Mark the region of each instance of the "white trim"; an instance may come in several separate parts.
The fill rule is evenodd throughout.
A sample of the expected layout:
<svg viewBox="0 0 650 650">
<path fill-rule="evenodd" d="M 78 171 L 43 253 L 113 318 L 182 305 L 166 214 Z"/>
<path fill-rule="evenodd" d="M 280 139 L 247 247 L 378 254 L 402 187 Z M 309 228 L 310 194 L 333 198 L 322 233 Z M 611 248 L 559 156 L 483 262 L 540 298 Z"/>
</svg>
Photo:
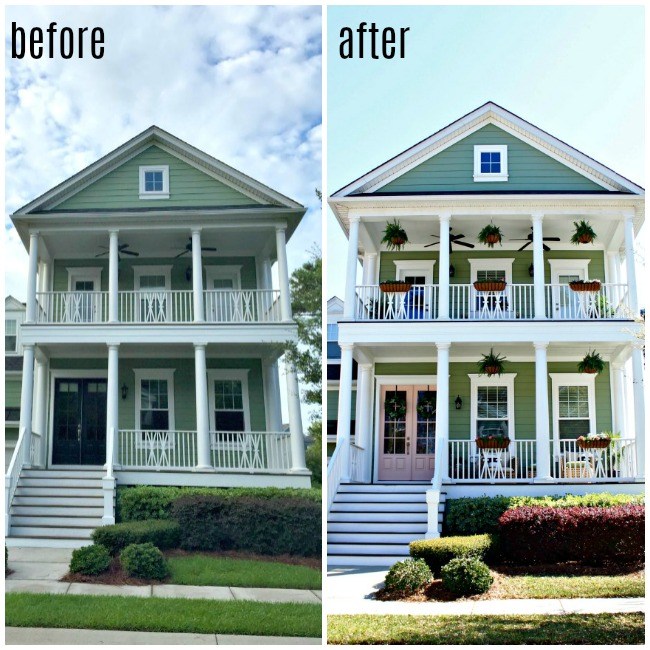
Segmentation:
<svg viewBox="0 0 650 650">
<path fill-rule="evenodd" d="M 474 145 L 474 167 L 473 178 L 475 182 L 495 182 L 508 180 L 508 149 L 507 145 Z M 500 153 L 500 163 L 501 169 L 500 173 L 485 173 L 481 172 L 481 153 Z"/>
<path fill-rule="evenodd" d="M 551 284 L 559 284 L 558 275 L 563 271 L 576 271 L 581 275 L 581 279 L 585 280 L 590 279 L 588 271 L 591 259 L 568 259 L 555 258 L 546 260 L 550 266 L 551 272 Z"/>
<path fill-rule="evenodd" d="M 140 291 L 140 280 L 142 276 L 149 275 L 163 275 L 165 278 L 165 290 L 167 291 L 171 290 L 171 273 L 172 265 L 133 265 L 134 280 L 134 291 Z M 145 288 L 141 291 L 156 291 L 158 290 Z"/>
<path fill-rule="evenodd" d="M 169 186 L 169 165 L 145 165 L 143 166 L 139 166 L 139 199 L 168 199 L 170 195 Z M 163 187 L 162 191 L 146 191 L 145 186 L 145 176 L 146 172 L 162 172 L 163 178 Z"/>
<path fill-rule="evenodd" d="M 77 281 L 92 281 L 94 285 L 93 291 L 101 291 L 101 279 L 102 267 L 66 267 L 68 274 L 68 291 L 75 291 L 74 284 Z"/>
<path fill-rule="evenodd" d="M 477 270 L 504 270 L 506 275 L 506 281 L 508 284 L 512 284 L 512 267 L 515 258 L 468 258 L 467 260 L 470 265 L 470 278 L 471 282 L 477 281 Z"/>
<path fill-rule="evenodd" d="M 429 285 L 433 284 L 433 277 L 436 260 L 394 260 L 394 264 L 396 268 L 396 280 L 403 280 L 406 275 L 425 275 L 425 284 Z"/>
<path fill-rule="evenodd" d="M 135 400 L 134 429 L 140 432 L 141 381 L 144 379 L 160 379 L 167 380 L 168 396 L 168 431 L 175 431 L 175 403 L 174 374 L 176 369 L 170 368 L 166 369 L 154 368 L 134 368 L 133 371 L 135 375 Z"/>
<path fill-rule="evenodd" d="M 588 391 L 590 434 L 597 434 L 596 423 L 596 419 L 595 374 L 581 373 L 549 373 L 552 385 L 553 434 L 554 447 L 559 450 L 559 386 L 588 386 Z"/>
<path fill-rule="evenodd" d="M 508 412 L 508 436 L 511 441 L 511 448 L 516 449 L 512 444 L 516 439 L 515 434 L 515 390 L 514 383 L 517 373 L 505 373 L 500 376 L 497 375 L 489 377 L 487 375 L 469 374 L 470 382 L 470 440 L 473 442 L 476 438 L 476 423 L 478 415 L 478 407 L 477 390 L 479 387 L 502 386 L 506 386 L 507 390 Z"/>
<path fill-rule="evenodd" d="M 213 286 L 210 284 L 216 279 L 231 279 L 233 283 L 233 290 L 241 290 L 241 273 L 242 265 L 204 265 L 206 280 L 206 290 L 213 290 Z"/>
<path fill-rule="evenodd" d="M 239 380 L 242 384 L 242 398 L 244 418 L 244 431 L 251 431 L 251 423 L 249 393 L 249 383 L 248 379 L 249 373 L 249 369 L 210 369 L 207 371 L 208 383 L 209 411 L 210 431 L 216 431 L 215 412 L 215 395 L 214 384 L 215 380 Z"/>
</svg>

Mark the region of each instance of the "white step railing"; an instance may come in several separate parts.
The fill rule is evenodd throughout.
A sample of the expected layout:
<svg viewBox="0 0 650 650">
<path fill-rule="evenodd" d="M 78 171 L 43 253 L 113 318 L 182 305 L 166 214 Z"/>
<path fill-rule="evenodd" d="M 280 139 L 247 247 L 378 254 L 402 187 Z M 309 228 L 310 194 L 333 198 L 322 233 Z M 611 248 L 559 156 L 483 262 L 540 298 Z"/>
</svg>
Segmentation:
<svg viewBox="0 0 650 650">
<path fill-rule="evenodd" d="M 29 462 L 32 467 L 39 467 L 43 465 L 42 456 L 42 437 L 40 433 L 33 430 L 30 439 L 30 451 Z"/>
<path fill-rule="evenodd" d="M 621 284 L 602 283 L 599 290 L 595 292 L 585 291 L 574 291 L 566 284 L 549 284 L 545 286 L 546 311 L 548 317 L 554 320 L 585 320 L 630 319 L 629 295 L 627 285 Z"/>
<path fill-rule="evenodd" d="M 278 322 L 282 320 L 279 298 L 280 290 L 208 290 L 204 292 L 205 304 L 205 318 L 208 323 L 261 323 Z"/>
<path fill-rule="evenodd" d="M 136 291 L 118 291 L 118 320 L 123 323 L 153 324 L 166 323 L 185 323 L 192 322 L 194 317 L 193 302 L 193 292 L 189 290 L 176 290 L 172 291 L 160 290 L 140 290 Z"/>
<path fill-rule="evenodd" d="M 9 535 L 11 523 L 11 517 L 10 512 L 12 503 L 17 486 L 21 471 L 25 463 L 25 447 L 24 443 L 25 435 L 25 429 L 21 427 L 17 442 L 14 448 L 11 460 L 5 475 L 5 536 Z"/>
<path fill-rule="evenodd" d="M 291 469 L 291 457 L 290 432 L 229 432 L 219 431 L 211 433 L 211 456 L 212 466 L 219 471 L 244 471 L 252 473 L 262 471 L 285 472 Z"/>
<path fill-rule="evenodd" d="M 341 448 L 341 444 L 337 444 L 327 466 L 327 512 L 329 513 L 340 485 L 343 472 L 343 466 Z"/>
<path fill-rule="evenodd" d="M 142 430 L 122 430 L 118 430 L 118 465 L 125 469 L 141 469 L 150 470 L 194 468 L 197 464 L 197 439 L 195 431 L 164 431 Z"/>
<path fill-rule="evenodd" d="M 554 479 L 562 481 L 577 482 L 605 482 L 619 480 L 628 480 L 636 477 L 636 444 L 634 439 L 619 439 L 612 440 L 607 448 L 594 448 L 582 449 L 575 440 L 561 440 L 551 444 L 552 452 L 551 474 Z"/>
<path fill-rule="evenodd" d="M 108 322 L 108 292 L 104 291 L 57 291 L 36 293 L 37 309 L 36 318 L 38 323 L 59 324 L 87 324 Z"/>
<path fill-rule="evenodd" d="M 521 440 L 511 441 L 509 446 L 506 450 L 488 449 L 478 449 L 474 440 L 451 440 L 449 444 L 449 474 L 451 480 L 466 482 L 522 482 L 531 481 L 535 478 L 536 468 L 536 440 Z"/>
<path fill-rule="evenodd" d="M 352 443 L 350 445 L 350 478 L 351 482 L 363 482 L 364 478 L 363 476 L 364 468 L 364 455 L 365 451 L 364 448 Z"/>
<path fill-rule="evenodd" d="M 503 291 L 477 291 L 472 284 L 450 284 L 450 299 L 449 312 L 451 320 L 517 320 L 534 318 L 534 284 L 508 284 Z"/>
<path fill-rule="evenodd" d="M 380 321 L 387 320 L 409 320 L 418 321 L 435 319 L 437 314 L 438 290 L 438 285 L 413 285 L 408 292 L 385 292 L 377 285 L 363 285 L 357 287 L 357 307 L 356 320 Z"/>
</svg>

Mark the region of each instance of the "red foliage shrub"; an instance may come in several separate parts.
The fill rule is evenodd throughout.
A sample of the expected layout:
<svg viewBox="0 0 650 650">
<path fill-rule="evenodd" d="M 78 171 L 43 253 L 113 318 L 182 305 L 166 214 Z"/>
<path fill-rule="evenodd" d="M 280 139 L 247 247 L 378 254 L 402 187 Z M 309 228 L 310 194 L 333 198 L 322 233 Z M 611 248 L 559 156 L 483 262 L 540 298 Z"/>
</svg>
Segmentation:
<svg viewBox="0 0 650 650">
<path fill-rule="evenodd" d="M 529 506 L 506 510 L 497 521 L 501 552 L 508 561 L 531 564 L 570 561 L 579 561 L 596 566 L 609 562 L 630 563 L 643 561 L 644 555 L 645 505 L 624 505 L 607 508 L 595 507 L 579 507 L 561 508 Z"/>
</svg>

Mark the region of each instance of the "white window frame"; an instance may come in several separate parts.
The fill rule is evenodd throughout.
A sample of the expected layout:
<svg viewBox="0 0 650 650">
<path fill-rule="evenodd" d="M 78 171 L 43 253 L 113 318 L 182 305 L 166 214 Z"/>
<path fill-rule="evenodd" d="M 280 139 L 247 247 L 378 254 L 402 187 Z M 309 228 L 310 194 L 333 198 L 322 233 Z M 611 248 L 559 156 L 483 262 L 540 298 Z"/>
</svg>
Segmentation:
<svg viewBox="0 0 650 650">
<path fill-rule="evenodd" d="M 6 343 L 6 337 L 8 336 L 7 329 L 7 322 L 13 322 L 15 327 L 15 331 L 13 335 L 15 338 L 15 344 L 13 350 L 5 350 L 5 355 L 14 356 L 18 353 L 19 340 L 19 326 L 18 319 L 14 317 L 9 317 L 5 316 L 5 345 Z"/>
<path fill-rule="evenodd" d="M 171 291 L 171 273 L 172 265 L 158 265 L 154 266 L 139 265 L 133 266 L 134 278 L 134 291 L 140 291 L 140 280 L 142 276 L 153 275 L 161 275 L 165 277 L 165 291 Z M 146 288 L 141 291 L 152 291 Z"/>
<path fill-rule="evenodd" d="M 101 291 L 101 281 L 102 267 L 67 267 L 66 269 L 68 273 L 68 291 L 75 292 L 74 285 L 76 281 L 92 281 L 94 285 L 93 291 Z"/>
<path fill-rule="evenodd" d="M 503 182 L 508 180 L 508 149 L 507 145 L 474 145 L 474 171 L 473 178 L 475 182 Z M 497 174 L 495 173 L 482 173 L 480 159 L 482 153 L 500 153 L 501 159 L 501 172 Z"/>
<path fill-rule="evenodd" d="M 552 388 L 553 433 L 554 447 L 558 450 L 560 438 L 559 431 L 559 386 L 587 386 L 588 390 L 589 417 L 590 425 L 590 434 L 597 434 L 596 423 L 596 404 L 595 385 L 596 375 L 585 373 L 550 373 Z"/>
<path fill-rule="evenodd" d="M 500 376 L 498 375 L 491 376 L 475 374 L 468 374 L 470 381 L 470 391 L 471 395 L 470 404 L 470 438 L 472 442 L 472 448 L 476 454 L 477 452 L 475 441 L 477 433 L 478 405 L 478 387 L 487 387 L 504 386 L 507 388 L 508 424 L 508 436 L 511 441 L 511 450 L 516 450 L 514 443 L 516 439 L 515 428 L 515 389 L 514 384 L 517 373 L 505 373 Z"/>
<path fill-rule="evenodd" d="M 215 411 L 215 402 L 216 404 L 214 382 L 217 380 L 236 380 L 241 382 L 242 386 L 242 399 L 244 419 L 244 432 L 251 432 L 251 423 L 249 393 L 249 369 L 211 369 L 207 371 L 208 385 L 210 427 L 211 435 L 216 432 Z"/>
<path fill-rule="evenodd" d="M 134 429 L 138 431 L 140 436 L 141 442 L 142 430 L 140 426 L 141 396 L 141 384 L 142 380 L 167 380 L 168 392 L 168 410 L 169 418 L 168 431 L 175 431 L 175 411 L 174 398 L 175 394 L 174 385 L 174 377 L 175 369 L 157 369 L 137 368 L 133 370 L 135 375 L 135 408 Z"/>
<path fill-rule="evenodd" d="M 559 284 L 558 280 L 558 276 L 564 272 L 574 272 L 580 275 L 582 279 L 586 280 L 589 279 L 589 267 L 590 259 L 563 259 L 556 258 L 547 260 L 551 270 L 551 284 Z"/>
<path fill-rule="evenodd" d="M 421 275 L 425 276 L 425 284 L 432 285 L 433 281 L 434 267 L 437 260 L 398 260 L 394 262 L 396 269 L 396 280 L 402 280 L 408 275 Z"/>
<path fill-rule="evenodd" d="M 139 199 L 168 199 L 170 195 L 169 188 L 169 165 L 148 165 L 139 167 Z M 162 172 L 163 176 L 163 191 L 145 191 L 145 172 Z"/>
<path fill-rule="evenodd" d="M 212 290 L 211 283 L 216 279 L 230 279 L 233 283 L 233 290 L 241 290 L 241 273 L 242 265 L 205 265 L 206 283 L 208 290 Z"/>
<path fill-rule="evenodd" d="M 508 285 L 512 284 L 512 270 L 514 258 L 467 258 L 470 265 L 470 274 L 472 283 L 477 280 L 477 271 L 482 270 L 501 270 L 505 271 L 506 281 Z"/>
</svg>

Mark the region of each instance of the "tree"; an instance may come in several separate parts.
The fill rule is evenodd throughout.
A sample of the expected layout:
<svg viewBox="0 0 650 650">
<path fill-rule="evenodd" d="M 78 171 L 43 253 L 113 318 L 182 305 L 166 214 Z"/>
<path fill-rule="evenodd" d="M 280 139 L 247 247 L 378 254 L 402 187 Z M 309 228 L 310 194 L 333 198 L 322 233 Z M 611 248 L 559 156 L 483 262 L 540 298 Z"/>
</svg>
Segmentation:
<svg viewBox="0 0 650 650">
<path fill-rule="evenodd" d="M 312 473 L 312 480 L 314 485 L 322 485 L 322 470 L 323 466 L 322 447 L 322 420 L 318 419 L 311 422 L 308 433 L 312 441 L 306 451 L 306 464 L 308 468 Z"/>
</svg>

